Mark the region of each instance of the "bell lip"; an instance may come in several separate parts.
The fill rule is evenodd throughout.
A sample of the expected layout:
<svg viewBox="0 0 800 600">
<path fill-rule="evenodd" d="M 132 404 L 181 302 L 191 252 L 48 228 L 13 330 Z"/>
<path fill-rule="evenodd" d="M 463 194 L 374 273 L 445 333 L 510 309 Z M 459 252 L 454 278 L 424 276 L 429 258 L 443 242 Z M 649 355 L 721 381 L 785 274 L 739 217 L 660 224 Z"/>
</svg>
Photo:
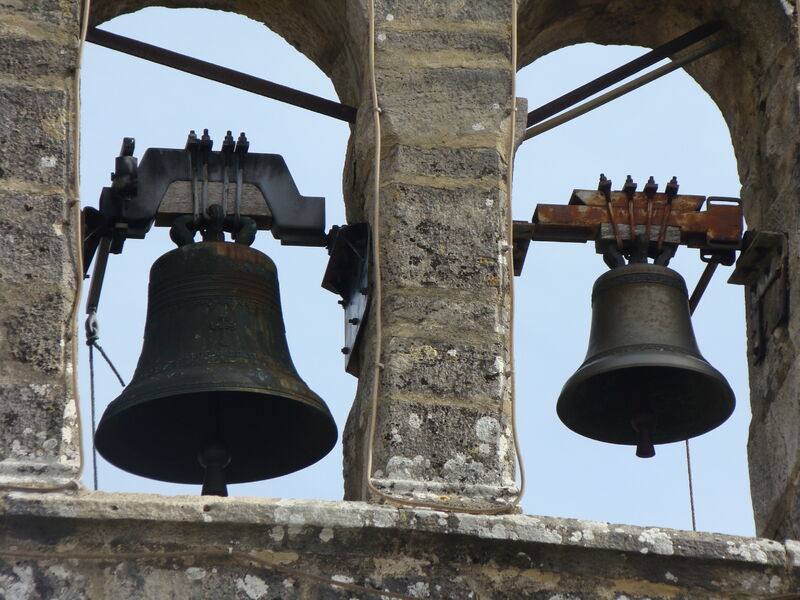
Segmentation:
<svg viewBox="0 0 800 600">
<path fill-rule="evenodd" d="M 293 468 L 266 474 L 266 468 L 245 477 L 232 477 L 229 470 L 226 474 L 226 484 L 236 484 L 267 480 L 290 474 L 309 467 L 328 455 L 336 445 L 339 439 L 338 427 L 326 403 L 309 388 L 309 393 L 320 402 L 317 405 L 300 396 L 284 392 L 272 393 L 264 388 L 244 388 L 240 386 L 239 390 L 225 387 L 225 391 L 257 395 L 261 400 L 265 396 L 272 396 L 291 401 L 298 401 L 306 408 L 319 410 L 323 432 L 315 438 L 322 441 L 313 459 L 301 461 Z M 133 445 L 126 445 L 124 450 L 114 451 L 111 442 L 118 426 L 115 422 L 123 414 L 118 412 L 120 407 L 118 402 L 125 394 L 126 390 L 106 407 L 94 434 L 95 448 L 107 462 L 131 474 L 158 481 L 181 484 L 198 485 L 203 483 L 202 470 L 194 476 L 165 476 L 162 469 L 139 469 L 132 466 L 124 460 L 125 456 L 141 450 Z M 205 385 L 203 390 L 197 389 L 169 396 L 163 392 L 159 395 L 149 394 L 133 404 L 124 406 L 125 410 L 141 408 L 155 401 L 179 401 L 200 393 L 219 392 L 219 387 L 210 388 Z M 147 432 L 141 432 L 145 437 Z"/>
<path fill-rule="evenodd" d="M 637 445 L 638 441 L 636 434 L 631 432 L 630 441 L 618 441 L 600 437 L 591 430 L 583 428 L 567 416 L 568 406 L 579 406 L 580 402 L 573 399 L 567 401 L 567 397 L 572 395 L 578 383 L 597 375 L 629 368 L 650 367 L 678 368 L 691 371 L 711 377 L 716 383 L 726 406 L 719 418 L 709 426 L 690 431 L 688 435 L 661 437 L 655 433 L 653 441 L 654 445 L 668 444 L 693 438 L 711 431 L 726 422 L 734 412 L 736 404 L 735 394 L 727 380 L 720 372 L 704 359 L 690 354 L 677 356 L 671 353 L 651 351 L 636 354 L 635 358 L 630 355 L 623 354 L 614 356 L 607 355 L 600 358 L 585 361 L 565 383 L 560 393 L 556 406 L 557 415 L 564 425 L 574 432 L 593 440 L 620 445 Z"/>
</svg>

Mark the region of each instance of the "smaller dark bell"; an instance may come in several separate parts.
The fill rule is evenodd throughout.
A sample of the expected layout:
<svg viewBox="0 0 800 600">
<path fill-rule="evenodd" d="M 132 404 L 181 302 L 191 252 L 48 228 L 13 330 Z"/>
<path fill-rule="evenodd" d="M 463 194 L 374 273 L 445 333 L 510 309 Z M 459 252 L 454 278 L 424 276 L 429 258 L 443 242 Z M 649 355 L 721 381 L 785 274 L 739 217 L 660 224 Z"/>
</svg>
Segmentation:
<svg viewBox="0 0 800 600">
<path fill-rule="evenodd" d="M 584 436 L 604 442 L 637 446 L 637 455 L 647 457 L 655 455 L 654 445 L 688 439 L 714 429 L 729 417 L 735 406 L 734 394 L 724 377 L 703 358 L 696 343 L 691 323 L 685 282 L 678 273 L 666 267 L 650 264 L 631 264 L 607 271 L 594 284 L 592 296 L 593 315 L 588 351 L 583 363 L 564 385 L 557 404 L 558 415 L 567 427 Z"/>
</svg>

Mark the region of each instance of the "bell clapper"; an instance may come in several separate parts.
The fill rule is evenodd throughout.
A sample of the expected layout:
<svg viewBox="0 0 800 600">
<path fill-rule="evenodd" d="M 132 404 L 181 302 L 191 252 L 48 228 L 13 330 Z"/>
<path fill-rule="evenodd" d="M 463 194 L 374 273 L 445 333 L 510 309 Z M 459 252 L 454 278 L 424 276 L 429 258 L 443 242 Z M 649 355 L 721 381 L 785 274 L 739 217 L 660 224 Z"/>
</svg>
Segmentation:
<svg viewBox="0 0 800 600">
<path fill-rule="evenodd" d="M 198 461 L 205 469 L 205 474 L 202 487 L 201 495 L 228 496 L 227 488 L 224 473 L 224 468 L 230 463 L 231 457 L 224 445 L 219 443 L 210 443 L 198 455 Z"/>
<path fill-rule="evenodd" d="M 655 418 L 653 413 L 648 409 L 642 409 L 635 413 L 631 420 L 631 425 L 638 435 L 636 450 L 636 456 L 640 458 L 650 458 L 655 456 L 655 449 L 652 440 L 652 435 Z"/>
</svg>

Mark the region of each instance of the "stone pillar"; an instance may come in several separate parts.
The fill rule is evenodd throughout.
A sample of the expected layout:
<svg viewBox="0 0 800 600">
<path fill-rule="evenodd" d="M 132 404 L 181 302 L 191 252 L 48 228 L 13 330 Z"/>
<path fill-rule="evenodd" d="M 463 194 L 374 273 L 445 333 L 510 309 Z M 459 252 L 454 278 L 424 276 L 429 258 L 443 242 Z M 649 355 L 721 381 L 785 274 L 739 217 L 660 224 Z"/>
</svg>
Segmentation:
<svg viewBox="0 0 800 600">
<path fill-rule="evenodd" d="M 506 184 L 512 119 L 511 0 L 417 2 L 379 0 L 376 9 L 376 75 L 381 115 L 380 240 L 383 305 L 370 307 L 382 313 L 382 363 L 374 438 L 368 437 L 374 367 L 375 317 L 369 318 L 362 353 L 359 391 L 345 431 L 345 494 L 348 499 L 378 499 L 367 487 L 365 464 L 371 450 L 373 483 L 381 492 L 401 498 L 476 507 L 507 504 L 516 494 L 514 447 L 512 442 L 510 324 L 512 270 L 508 224 L 509 201 Z M 366 65 L 353 147 L 345 172 L 351 174 L 349 208 L 371 220 L 374 137 L 368 70 Z M 524 119 L 526 106 L 522 100 L 517 113 Z M 517 132 L 521 134 L 525 122 L 518 119 Z M 369 289 L 375 292 L 374 270 Z"/>
<path fill-rule="evenodd" d="M 0 406 L 0 486 L 62 486 L 78 476 L 80 465 L 74 358 L 76 287 L 79 277 L 78 219 L 75 134 L 76 118 L 75 67 L 78 53 L 79 1 L 38 0 L 0 3 L 0 200 Z"/>
<path fill-rule="evenodd" d="M 745 290 L 747 314 L 749 371 L 752 415 L 748 445 L 751 491 L 757 535 L 781 540 L 800 538 L 800 341 L 800 213 L 797 206 L 800 195 L 800 148 L 797 143 L 800 132 L 798 64 L 800 60 L 796 22 L 787 10 L 785 30 L 791 33 L 780 38 L 773 32 L 770 40 L 781 39 L 782 45 L 765 45 L 760 51 L 768 57 L 761 63 L 772 65 L 759 71 L 759 85 L 752 93 L 752 103 L 756 108 L 752 117 L 758 140 L 757 152 L 746 167 L 742 196 L 745 201 L 745 214 L 749 230 L 776 232 L 785 236 L 785 262 L 765 260 L 760 264 L 764 270 L 756 282 Z M 774 278 L 780 271 L 785 277 Z"/>
</svg>

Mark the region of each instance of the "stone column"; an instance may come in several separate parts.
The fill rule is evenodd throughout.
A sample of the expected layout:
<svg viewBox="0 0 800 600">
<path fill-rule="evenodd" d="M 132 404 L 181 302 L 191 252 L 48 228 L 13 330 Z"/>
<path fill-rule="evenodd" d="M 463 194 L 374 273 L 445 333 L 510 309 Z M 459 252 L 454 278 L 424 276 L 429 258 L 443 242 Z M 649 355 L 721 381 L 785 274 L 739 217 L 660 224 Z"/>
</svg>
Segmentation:
<svg viewBox="0 0 800 600">
<path fill-rule="evenodd" d="M 0 208 L 0 414 L 0 491 L 3 486 L 61 486 L 78 476 L 80 465 L 73 348 L 75 331 L 76 286 L 79 279 L 78 219 L 75 140 L 76 110 L 75 67 L 78 53 L 79 3 L 48 0 L 20 2 L 0 2 Z"/>
<path fill-rule="evenodd" d="M 747 316 L 749 372 L 752 416 L 748 446 L 751 491 L 757 535 L 781 540 L 800 538 L 800 327 L 800 213 L 797 206 L 800 193 L 800 148 L 797 143 L 800 132 L 798 65 L 800 58 L 796 23 L 793 28 L 791 14 L 787 11 L 782 28 L 772 27 L 769 44 L 759 48 L 769 68 L 759 69 L 758 86 L 750 92 L 755 110 L 746 116 L 757 136 L 756 152 L 747 158 L 742 195 L 745 202 L 745 215 L 749 230 L 775 232 L 785 236 L 785 262 L 764 255 L 759 276 L 745 291 Z"/>
<path fill-rule="evenodd" d="M 376 10 L 376 78 L 381 109 L 380 246 L 382 306 L 373 305 L 363 345 L 359 391 L 345 431 L 345 494 L 348 499 L 378 499 L 367 487 L 365 464 L 371 450 L 373 484 L 383 493 L 407 499 L 475 507 L 507 504 L 516 494 L 514 447 L 512 442 L 510 324 L 512 270 L 508 224 L 509 199 L 506 185 L 512 120 L 511 0 L 488 0 L 483 2 L 378 0 Z M 372 220 L 372 202 L 374 135 L 368 73 L 365 65 L 359 117 L 346 173 L 350 212 Z M 376 309 L 382 311 L 382 372 L 380 377 L 375 436 L 369 437 Z M 524 120 L 525 104 L 521 101 L 517 112 Z M 374 269 L 369 288 L 375 297 Z M 525 122 L 518 119 L 517 132 L 521 134 Z"/>
</svg>

